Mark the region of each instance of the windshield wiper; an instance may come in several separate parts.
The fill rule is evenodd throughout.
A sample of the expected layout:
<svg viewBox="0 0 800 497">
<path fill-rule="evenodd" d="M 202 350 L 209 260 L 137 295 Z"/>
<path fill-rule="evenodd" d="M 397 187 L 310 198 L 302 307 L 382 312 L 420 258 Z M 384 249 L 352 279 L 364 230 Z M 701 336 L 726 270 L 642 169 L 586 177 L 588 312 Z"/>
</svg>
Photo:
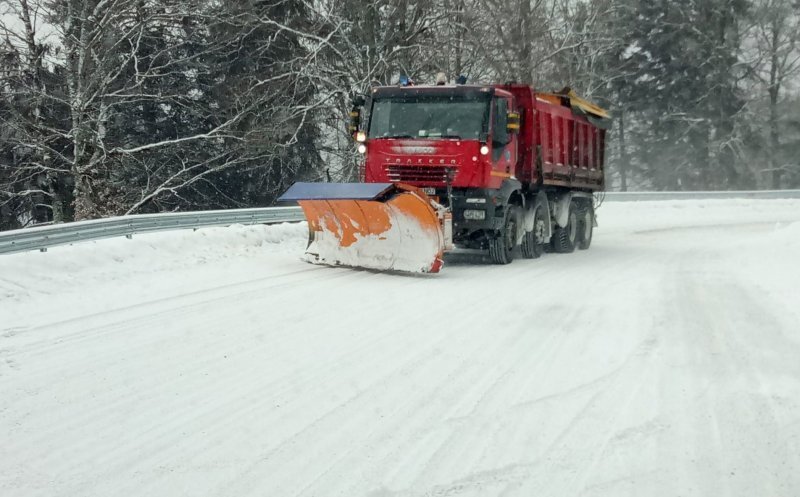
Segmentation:
<svg viewBox="0 0 800 497">
<path fill-rule="evenodd" d="M 395 135 L 385 136 L 375 137 L 377 138 L 398 139 L 407 139 L 416 138 L 412 135 L 408 134 L 403 134 L 405 135 Z"/>
</svg>

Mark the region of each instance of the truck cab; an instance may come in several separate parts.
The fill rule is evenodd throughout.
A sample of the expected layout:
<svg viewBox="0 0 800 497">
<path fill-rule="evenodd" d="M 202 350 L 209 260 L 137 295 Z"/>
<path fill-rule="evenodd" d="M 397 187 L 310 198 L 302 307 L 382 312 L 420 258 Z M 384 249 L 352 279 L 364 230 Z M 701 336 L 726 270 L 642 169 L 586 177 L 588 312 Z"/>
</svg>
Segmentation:
<svg viewBox="0 0 800 497">
<path fill-rule="evenodd" d="M 514 97 L 511 93 L 488 86 L 443 85 L 437 86 L 381 87 L 372 89 L 365 132 L 365 182 L 402 182 L 433 191 L 446 188 L 448 184 L 453 188 L 499 188 L 503 180 L 513 176 L 517 160 L 518 138 L 508 127 L 509 114 L 515 109 Z"/>
</svg>

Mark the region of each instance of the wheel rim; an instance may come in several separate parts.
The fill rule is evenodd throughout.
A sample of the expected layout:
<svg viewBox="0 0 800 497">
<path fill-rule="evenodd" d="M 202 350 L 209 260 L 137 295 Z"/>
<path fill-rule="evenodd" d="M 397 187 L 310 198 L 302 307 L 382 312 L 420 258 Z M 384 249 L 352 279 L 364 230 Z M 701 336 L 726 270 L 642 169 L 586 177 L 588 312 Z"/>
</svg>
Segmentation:
<svg viewBox="0 0 800 497">
<path fill-rule="evenodd" d="M 512 213 L 509 217 L 507 222 L 505 231 L 504 236 L 505 240 L 506 250 L 509 251 L 513 249 L 515 238 L 515 224 Z"/>
<path fill-rule="evenodd" d="M 534 221 L 534 240 L 536 244 L 543 244 L 545 236 L 545 222 L 542 215 L 542 208 L 538 207 L 535 212 Z"/>
<path fill-rule="evenodd" d="M 584 240 L 587 241 L 591 239 L 593 229 L 592 216 L 591 212 L 587 211 L 584 224 L 585 224 L 584 229 Z"/>
</svg>

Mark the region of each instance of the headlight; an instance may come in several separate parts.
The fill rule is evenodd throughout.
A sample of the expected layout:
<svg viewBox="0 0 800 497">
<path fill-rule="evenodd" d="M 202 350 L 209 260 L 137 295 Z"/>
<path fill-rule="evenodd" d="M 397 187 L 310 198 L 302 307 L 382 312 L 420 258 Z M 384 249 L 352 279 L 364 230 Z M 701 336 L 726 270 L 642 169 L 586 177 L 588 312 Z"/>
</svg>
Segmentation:
<svg viewBox="0 0 800 497">
<path fill-rule="evenodd" d="M 364 143 L 366 140 L 366 133 L 363 131 L 358 131 L 356 134 L 355 140 L 360 143 Z"/>
<path fill-rule="evenodd" d="M 365 153 L 367 148 L 365 144 L 361 143 L 359 145 L 357 149 L 359 153 L 363 154 Z"/>
<path fill-rule="evenodd" d="M 489 153 L 489 149 L 488 146 L 484 145 L 480 147 L 480 151 L 481 155 L 486 155 Z"/>
<path fill-rule="evenodd" d="M 483 210 L 468 209 L 464 211 L 464 218 L 467 220 L 484 220 L 487 213 Z"/>
</svg>

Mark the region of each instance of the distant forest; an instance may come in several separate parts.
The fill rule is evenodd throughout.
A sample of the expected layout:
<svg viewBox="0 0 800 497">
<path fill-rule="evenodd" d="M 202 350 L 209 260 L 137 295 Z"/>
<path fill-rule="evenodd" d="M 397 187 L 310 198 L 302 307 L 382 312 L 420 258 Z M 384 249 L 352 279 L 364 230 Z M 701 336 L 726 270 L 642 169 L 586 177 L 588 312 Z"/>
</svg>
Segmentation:
<svg viewBox="0 0 800 497">
<path fill-rule="evenodd" d="M 0 229 L 121 214 L 270 205 L 295 180 L 356 180 L 359 158 L 345 128 L 351 97 L 375 84 L 396 84 L 401 74 L 429 84 L 440 70 L 452 80 L 463 74 L 472 82 L 524 82 L 549 92 L 567 86 L 610 110 L 615 120 L 608 145 L 609 190 L 700 190 L 800 188 L 800 0 L 118 0 L 0 0 Z"/>
</svg>

